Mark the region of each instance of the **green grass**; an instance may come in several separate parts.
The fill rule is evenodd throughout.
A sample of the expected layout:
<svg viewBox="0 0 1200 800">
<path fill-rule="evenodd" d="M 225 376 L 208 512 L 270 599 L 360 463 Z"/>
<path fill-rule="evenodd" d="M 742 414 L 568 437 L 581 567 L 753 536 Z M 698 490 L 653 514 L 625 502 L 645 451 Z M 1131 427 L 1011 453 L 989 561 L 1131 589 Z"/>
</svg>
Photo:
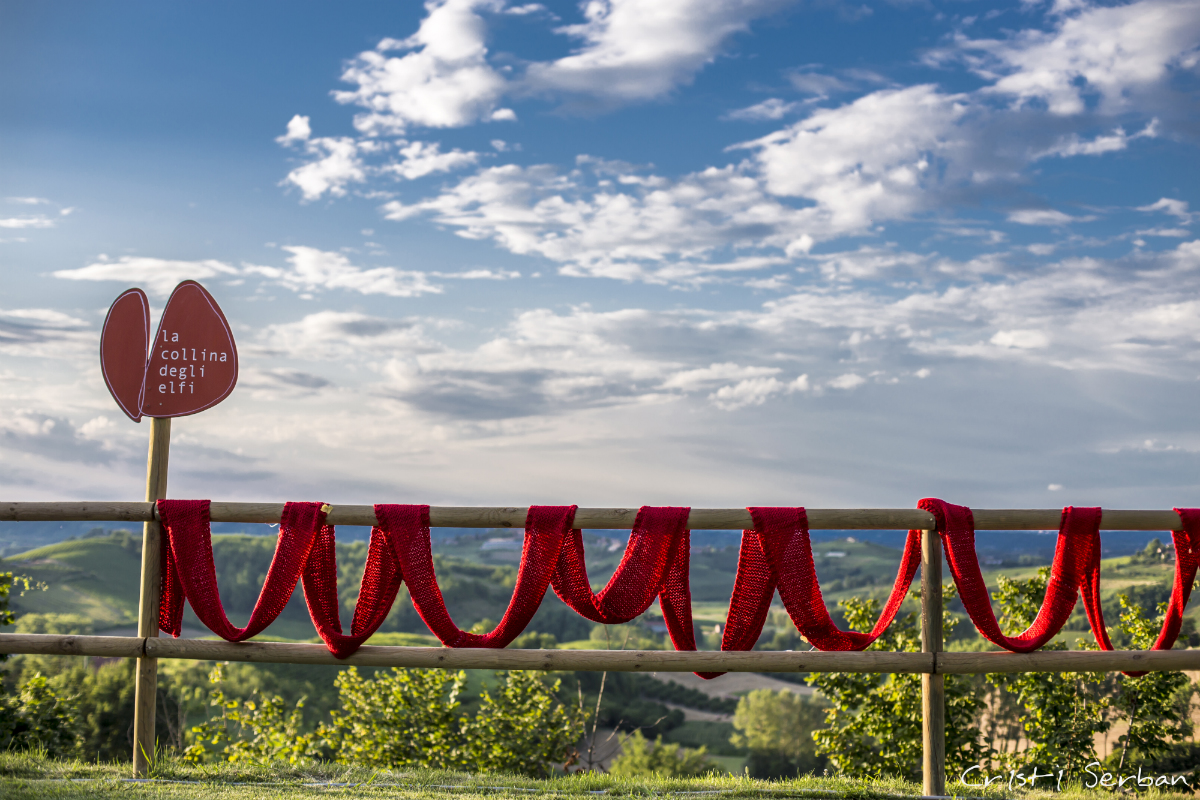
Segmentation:
<svg viewBox="0 0 1200 800">
<path fill-rule="evenodd" d="M 280 764 L 194 767 L 169 758 L 156 763 L 147 782 L 131 782 L 129 764 L 90 764 L 82 762 L 50 760 L 31 753 L 0 753 L 0 795 L 8 800 L 43 798 L 148 797 L 187 800 L 258 800 L 262 798 L 357 797 L 406 798 L 449 797 L 527 798 L 534 794 L 584 798 L 710 795 L 734 798 L 846 798 L 850 800 L 884 800 L 920 796 L 921 786 L 897 780 L 857 780 L 841 778 L 807 777 L 777 781 L 763 781 L 730 775 L 687 779 L 653 778 L 624 779 L 595 773 L 577 774 L 542 780 L 499 774 L 476 775 L 430 770 L 386 771 L 327 764 L 300 768 Z M 958 797 L 995 799 L 1017 797 L 1034 799 L 1078 800 L 1097 797 L 1096 790 L 1068 788 L 1061 792 L 985 789 L 952 785 L 946 791 Z M 1155 789 L 1138 796 L 1154 800 L 1169 796 Z"/>
</svg>

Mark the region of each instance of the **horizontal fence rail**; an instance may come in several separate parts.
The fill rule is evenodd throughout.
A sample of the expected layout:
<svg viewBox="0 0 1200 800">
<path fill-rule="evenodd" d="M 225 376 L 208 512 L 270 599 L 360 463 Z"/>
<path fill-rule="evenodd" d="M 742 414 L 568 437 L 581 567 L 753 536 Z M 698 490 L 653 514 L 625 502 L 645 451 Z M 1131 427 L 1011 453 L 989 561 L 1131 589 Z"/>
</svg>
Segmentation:
<svg viewBox="0 0 1200 800">
<path fill-rule="evenodd" d="M 0 521 L 81 521 L 152 522 L 158 520 L 154 503 L 94 501 L 72 502 L 9 502 L 0 502 Z M 930 530 L 936 527 L 933 515 L 920 509 L 807 509 L 809 529 L 862 530 L 919 529 Z M 430 527 L 473 528 L 524 528 L 528 507 L 434 507 L 430 508 Z M 976 530 L 1058 530 L 1061 517 L 1061 509 L 973 509 Z M 1182 529 L 1179 515 L 1171 510 L 1103 510 L 1101 530 L 1165 531 Z M 278 523 L 282 515 L 284 503 L 213 502 L 209 505 L 212 522 Z M 749 512 L 745 508 L 691 509 L 687 526 L 693 530 L 738 530 L 754 528 Z M 586 529 L 630 529 L 636 517 L 638 508 L 578 508 L 574 526 Z M 328 524 L 370 526 L 377 523 L 372 505 L 334 505 L 327 516 Z"/>
<path fill-rule="evenodd" d="M 0 653 L 129 658 L 159 658 L 247 662 L 457 669 L 520 669 L 562 671 L 702 672 L 823 672 L 969 674 L 1035 672 L 1083 672 L 1200 670 L 1200 650 L 1144 651 L 1045 651 L 1023 654 L 1003 652 L 937 653 L 888 652 L 756 651 L 745 652 L 689 651 L 544 650 L 378 646 L 365 645 L 347 659 L 337 659 L 321 644 L 267 642 L 235 643 L 215 640 L 35 634 L 0 634 Z"/>
</svg>

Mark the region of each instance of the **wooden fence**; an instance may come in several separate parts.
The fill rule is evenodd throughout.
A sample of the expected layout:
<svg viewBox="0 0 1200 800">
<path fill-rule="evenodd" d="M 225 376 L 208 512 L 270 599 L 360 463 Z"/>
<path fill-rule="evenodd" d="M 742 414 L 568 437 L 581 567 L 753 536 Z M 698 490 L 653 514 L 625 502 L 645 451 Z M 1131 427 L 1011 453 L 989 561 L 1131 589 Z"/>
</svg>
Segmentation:
<svg viewBox="0 0 1200 800">
<path fill-rule="evenodd" d="M 165 467 L 169 425 L 165 425 L 158 456 L 152 438 L 146 502 L 0 502 L 0 520 L 144 522 L 138 637 L 0 634 L 0 652 L 137 658 L 134 774 L 145 775 L 153 752 L 157 664 L 159 658 L 460 669 L 511 669 L 668 672 L 699 671 L 921 673 L 923 704 L 923 791 L 926 796 L 945 797 L 944 674 L 1082 671 L 1200 670 L 1200 650 L 1006 653 L 946 653 L 942 641 L 942 548 L 931 513 L 913 509 L 807 509 L 810 529 L 921 529 L 929 534 L 922 537 L 922 652 L 719 652 L 507 650 L 364 646 L 347 659 L 336 660 L 323 645 L 158 638 L 159 559 L 162 536 L 153 501 L 165 495 Z M 431 526 L 473 528 L 524 527 L 525 507 L 433 507 L 430 511 Z M 976 530 L 1052 530 L 1058 527 L 1061 510 L 973 510 Z M 1175 511 L 1104 511 L 1101 530 L 1178 530 L 1182 524 Z M 278 523 L 284 504 L 212 502 L 211 519 L 218 522 Z M 687 524 L 690 529 L 733 530 L 754 527 L 746 509 L 694 509 Z M 574 519 L 576 527 L 587 529 L 630 529 L 637 508 L 579 508 Z M 373 506 L 334 506 L 327 516 L 329 524 L 374 525 Z"/>
</svg>

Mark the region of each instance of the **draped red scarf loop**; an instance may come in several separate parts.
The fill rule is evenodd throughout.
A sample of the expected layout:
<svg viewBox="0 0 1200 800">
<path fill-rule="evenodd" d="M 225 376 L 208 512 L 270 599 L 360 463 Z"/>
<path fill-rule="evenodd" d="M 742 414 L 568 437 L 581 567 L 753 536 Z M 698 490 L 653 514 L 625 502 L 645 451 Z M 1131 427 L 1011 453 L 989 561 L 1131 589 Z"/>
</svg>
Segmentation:
<svg viewBox="0 0 1200 800">
<path fill-rule="evenodd" d="M 316 630 L 334 656 L 344 659 L 360 647 L 385 621 L 403 581 L 419 615 L 433 634 L 448 647 L 504 648 L 527 627 L 550 587 L 567 606 L 594 623 L 621 624 L 643 614 L 657 597 L 672 644 L 678 650 L 696 650 L 689 585 L 690 532 L 687 528 L 689 507 L 644 507 L 639 510 L 623 558 L 604 589 L 593 593 L 587 572 L 581 531 L 573 526 L 576 506 L 531 506 L 528 511 L 521 559 L 512 598 L 498 625 L 488 633 L 471 633 L 458 628 L 448 611 L 436 579 L 432 556 L 428 505 L 378 505 L 350 633 L 343 633 L 339 612 L 334 526 L 326 524 L 325 504 L 287 502 L 281 518 L 276 548 L 263 587 L 245 628 L 235 627 L 226 616 L 217 587 L 207 500 L 159 500 L 158 509 L 165 535 L 161 555 L 160 630 L 179 636 L 185 598 L 205 627 L 228 641 L 244 641 L 262 632 L 280 615 L 299 581 Z M 894 585 L 877 622 L 869 633 L 837 628 L 824 603 L 815 569 L 805 508 L 749 508 L 755 528 L 743 531 L 736 576 L 721 644 L 722 651 L 747 651 L 758 642 L 776 591 L 795 627 L 816 649 L 828 651 L 864 650 L 890 626 L 909 591 L 920 561 L 921 530 L 909 530 Z M 1100 508 L 1064 508 L 1045 599 L 1034 622 L 1021 634 L 1009 637 L 1000 630 L 978 562 L 971 509 L 927 497 L 917 505 L 934 516 L 952 576 L 967 613 L 983 637 L 1012 652 L 1031 652 L 1047 644 L 1067 622 L 1080 594 L 1095 638 L 1102 649 L 1112 650 L 1100 602 Z M 1172 532 L 1176 553 L 1174 584 L 1165 622 L 1153 649 L 1170 649 L 1176 640 L 1200 560 L 1200 509 L 1178 509 L 1183 529 Z M 708 679 L 723 673 L 697 673 Z"/>
</svg>

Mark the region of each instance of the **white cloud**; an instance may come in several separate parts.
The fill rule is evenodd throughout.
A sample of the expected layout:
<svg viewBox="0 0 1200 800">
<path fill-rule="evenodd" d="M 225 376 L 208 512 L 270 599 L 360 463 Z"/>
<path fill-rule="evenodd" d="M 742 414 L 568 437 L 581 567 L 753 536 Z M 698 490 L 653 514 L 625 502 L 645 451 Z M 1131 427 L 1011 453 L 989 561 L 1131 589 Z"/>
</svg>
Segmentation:
<svg viewBox="0 0 1200 800">
<path fill-rule="evenodd" d="M 102 260 L 74 270 L 59 270 L 52 273 L 54 277 L 69 280 L 100 281 L 111 281 L 140 286 L 150 294 L 166 298 L 179 282 L 189 279 L 200 281 L 215 277 L 239 275 L 238 269 L 220 261 L 211 259 L 191 261 L 125 256 L 116 261 Z"/>
<path fill-rule="evenodd" d="M 583 94 L 611 101 L 643 100 L 661 96 L 681 84 L 690 82 L 695 73 L 717 56 L 725 42 L 736 33 L 747 30 L 751 21 L 782 6 L 778 0 L 737 0 L 731 3 L 718 0 L 592 0 L 582 5 L 585 22 L 560 28 L 560 32 L 584 43 L 576 53 L 555 61 L 530 64 L 525 78 L 533 89 Z"/>
<path fill-rule="evenodd" d="M 832 388 L 844 390 L 851 390 L 866 383 L 866 379 L 855 373 L 846 373 L 828 381 L 826 385 Z"/>
<path fill-rule="evenodd" d="M 0 218 L 0 228 L 11 229 L 41 229 L 55 227 L 55 220 L 42 216 L 23 216 L 25 217 L 4 218 Z"/>
<path fill-rule="evenodd" d="M 674 389 L 693 390 L 715 383 L 736 380 L 744 381 L 763 379 L 777 375 L 782 371 L 778 367 L 745 367 L 732 362 L 711 364 L 707 367 L 676 372 L 661 384 L 662 388 Z"/>
<path fill-rule="evenodd" d="M 456 149 L 446 153 L 441 153 L 439 143 L 415 141 L 400 147 L 399 152 L 403 158 L 401 162 L 390 164 L 381 169 L 404 179 L 413 180 L 437 172 L 449 172 L 476 163 L 478 159 L 478 152 L 466 152 Z"/>
<path fill-rule="evenodd" d="M 864 246 L 855 251 L 845 251 L 813 256 L 809 257 L 817 263 L 822 274 L 826 279 L 842 281 L 857 280 L 876 280 L 901 271 L 911 272 L 931 261 L 929 256 L 873 246 Z"/>
<path fill-rule="evenodd" d="M 975 71 L 995 84 L 984 91 L 1012 97 L 1018 106 L 1033 101 L 1044 102 L 1052 114 L 1073 115 L 1085 112 L 1088 97 L 1098 97 L 1101 112 L 1114 113 L 1139 106 L 1139 96 L 1167 81 L 1173 72 L 1194 67 L 1197 44 L 1200 39 L 1200 4 L 1195 0 L 1145 0 L 1104 7 L 1083 1 L 1059 16 L 1056 26 L 1050 31 L 1024 30 L 1005 40 L 961 40 L 958 45 L 966 54 L 979 56 L 972 61 Z"/>
<path fill-rule="evenodd" d="M 78 433 L 85 438 L 92 439 L 104 439 L 106 434 L 113 430 L 116 427 L 108 417 L 102 415 L 96 417 L 78 427 Z"/>
<path fill-rule="evenodd" d="M 549 13 L 547 8 L 543 5 L 539 3 L 527 3 L 517 6 L 511 6 L 503 9 L 503 13 L 516 16 L 524 16 L 543 12 Z"/>
<path fill-rule="evenodd" d="M 1190 223 L 1193 215 L 1189 210 L 1189 202 L 1176 199 L 1163 197 L 1154 203 L 1144 206 L 1136 207 L 1138 211 L 1148 212 L 1159 211 L 1175 217 L 1185 224 Z"/>
<path fill-rule="evenodd" d="M 341 360 L 369 365 L 380 381 L 371 391 L 436 415 L 467 420 L 492 420 L 554 415 L 581 408 L 671 402 L 685 398 L 704 400 L 725 411 L 779 401 L 790 395 L 820 396 L 812 389 L 851 391 L 872 382 L 882 386 L 931 378 L 939 363 L 1001 360 L 1036 364 L 1059 370 L 1090 370 L 1176 378 L 1195 373 L 1195 355 L 1200 339 L 1200 277 L 1200 242 L 1192 241 L 1160 254 L 1138 254 L 1119 261 L 1069 259 L 1032 271 L 1005 271 L 966 285 L 928 286 L 875 284 L 800 287 L 755 309 L 716 311 L 626 309 L 601 313 L 582 307 L 561 314 L 543 308 L 520 314 L 499 332 L 474 345 L 452 347 L 434 340 L 435 321 L 395 320 L 325 311 L 286 325 L 271 326 L 259 340 L 260 347 L 294 358 Z"/>
<path fill-rule="evenodd" d="M 373 152 L 379 148 L 373 142 L 359 142 L 349 137 L 321 137 L 304 141 L 306 152 L 316 158 L 290 172 L 283 181 L 299 187 L 305 201 L 317 200 L 327 192 L 333 196 L 340 197 L 346 194 L 346 186 L 351 183 L 361 183 L 367 178 L 367 171 L 361 157 L 363 152 Z"/>
<path fill-rule="evenodd" d="M 802 93 L 814 96 L 819 99 L 827 97 L 833 93 L 846 91 L 852 88 L 850 84 L 835 76 L 816 72 L 809 68 L 789 71 L 787 77 L 793 88 Z M 878 76 L 859 72 L 857 77 L 866 78 L 868 82 L 887 83 Z"/>
<path fill-rule="evenodd" d="M 298 142 L 307 141 L 311 136 L 310 117 L 297 114 L 288 122 L 286 132 L 283 136 L 277 137 L 276 141 L 282 144 L 287 145 Z"/>
<path fill-rule="evenodd" d="M 67 354 L 77 355 L 82 347 L 90 348 L 96 342 L 91 327 L 84 321 L 58 310 L 42 308 L 0 309 L 0 352 L 12 355 L 51 357 L 61 357 Z"/>
<path fill-rule="evenodd" d="M 245 272 L 264 276 L 272 281 L 295 291 L 343 289 L 367 295 L 379 294 L 395 297 L 414 297 L 430 293 L 441 293 L 442 288 L 429 282 L 427 275 L 423 272 L 384 267 L 365 269 L 352 265 L 347 257 L 341 254 L 303 246 L 288 246 L 283 248 L 289 255 L 290 268 L 248 265 Z"/>
<path fill-rule="evenodd" d="M 1002 330 L 993 335 L 989 341 L 994 345 L 1005 348 L 1028 349 L 1046 348 L 1049 344 L 1049 339 L 1044 332 L 1036 330 Z"/>
<path fill-rule="evenodd" d="M 741 381 L 734 385 L 722 387 L 708 397 L 719 409 L 730 411 L 752 405 L 761 405 L 773 395 L 785 391 L 787 386 L 775 378 L 754 378 Z"/>
<path fill-rule="evenodd" d="M 770 193 L 811 199 L 837 231 L 855 231 L 877 220 L 903 218 L 929 207 L 926 195 L 941 173 L 938 162 L 964 148 L 958 126 L 968 107 L 963 97 L 943 94 L 933 85 L 921 85 L 902 89 L 877 91 L 837 108 L 819 110 L 792 126 L 740 146 L 752 149 Z"/>
<path fill-rule="evenodd" d="M 7 202 L 24 205 L 41 205 L 50 204 L 51 201 L 45 198 L 26 196 L 12 196 L 4 198 Z"/>
<path fill-rule="evenodd" d="M 1007 219 L 1011 222 L 1024 225 L 1064 226 L 1074 222 L 1083 222 L 1095 220 L 1095 216 L 1091 215 L 1075 216 L 1053 209 L 1023 209 L 1009 212 Z"/>
<path fill-rule="evenodd" d="M 1127 135 L 1123 128 L 1118 127 L 1110 135 L 1100 135 L 1090 140 L 1083 140 L 1075 133 L 1061 139 L 1051 147 L 1035 155 L 1035 159 L 1051 156 L 1068 157 L 1080 155 L 1098 155 L 1125 150 L 1131 141 L 1141 138 L 1153 138 L 1157 136 L 1158 120 L 1154 119 L 1141 131 L 1132 135 Z"/>
<path fill-rule="evenodd" d="M 792 102 L 786 102 L 778 98 L 770 98 L 759 103 L 729 112 L 722 119 L 742 121 L 754 121 L 779 120 L 799 107 L 800 103 Z"/>
<path fill-rule="evenodd" d="M 345 312 L 325 310 L 308 315 L 296 322 L 267 325 L 258 335 L 254 345 L 263 356 L 274 356 L 307 361 L 325 360 L 358 362 L 386 357 L 392 358 L 439 351 L 442 347 L 427 338 L 420 323 L 410 319 L 387 319 L 356 312 Z"/>
<path fill-rule="evenodd" d="M 405 40 L 383 39 L 375 50 L 361 53 L 346 67 L 342 79 L 358 86 L 356 90 L 334 92 L 335 100 L 364 107 L 368 111 L 355 118 L 356 128 L 367 134 L 388 133 L 403 134 L 409 126 L 458 127 L 489 119 L 507 119 L 495 105 L 506 88 L 506 80 L 487 63 L 486 26 L 480 12 L 500 12 L 503 8 L 503 0 L 429 0 L 425 6 L 428 12 L 417 32 Z M 396 50 L 408 52 L 401 56 L 385 55 Z"/>
<path fill-rule="evenodd" d="M 560 264 L 565 274 L 605 276 L 624 280 L 693 281 L 709 275 L 760 269 L 788 261 L 777 252 L 794 244 L 796 252 L 805 252 L 814 242 L 808 230 L 821 234 L 823 225 L 813 211 L 792 208 L 764 194 L 759 181 L 735 167 L 713 168 L 672 181 L 630 167 L 581 157 L 578 170 L 565 174 L 548 165 L 525 167 L 512 164 L 480 170 L 437 196 L 407 206 L 395 200 L 382 206 L 386 217 L 397 221 L 428 214 L 440 224 L 457 228 L 461 237 L 491 240 L 512 253 L 542 256 Z M 729 259 L 714 258 L 714 252 L 728 248 L 744 251 Z M 760 253 L 763 247 L 776 248 L 776 253 Z"/>
<path fill-rule="evenodd" d="M 522 277 L 520 272 L 497 269 L 483 268 L 479 268 L 458 272 L 433 272 L 429 274 L 440 278 L 464 280 L 509 280 Z"/>
</svg>

